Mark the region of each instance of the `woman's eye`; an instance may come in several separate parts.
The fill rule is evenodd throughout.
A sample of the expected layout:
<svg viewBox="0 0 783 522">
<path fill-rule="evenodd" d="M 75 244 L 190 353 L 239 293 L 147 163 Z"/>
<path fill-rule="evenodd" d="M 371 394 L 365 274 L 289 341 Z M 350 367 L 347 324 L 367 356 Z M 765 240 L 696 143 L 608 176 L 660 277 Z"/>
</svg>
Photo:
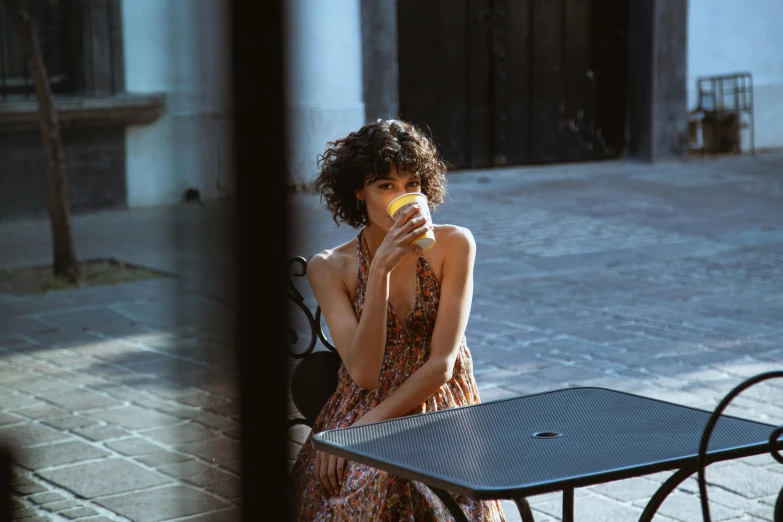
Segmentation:
<svg viewBox="0 0 783 522">
<path fill-rule="evenodd" d="M 420 182 L 418 181 L 413 181 L 409 183 L 411 184 L 409 185 L 414 186 L 420 186 Z"/>
</svg>

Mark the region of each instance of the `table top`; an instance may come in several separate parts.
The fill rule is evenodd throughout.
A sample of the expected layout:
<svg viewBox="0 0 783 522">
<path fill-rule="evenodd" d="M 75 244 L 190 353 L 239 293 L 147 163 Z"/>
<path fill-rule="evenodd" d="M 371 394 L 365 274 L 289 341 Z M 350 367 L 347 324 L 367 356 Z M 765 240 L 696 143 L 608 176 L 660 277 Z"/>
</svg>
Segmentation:
<svg viewBox="0 0 783 522">
<path fill-rule="evenodd" d="M 312 437 L 315 448 L 445 490 L 479 499 L 520 497 L 601 483 L 695 465 L 702 432 L 712 412 L 602 388 L 577 387 L 395 419 L 363 426 L 321 432 Z M 709 462 L 760 454 L 769 451 L 769 436 L 776 426 L 723 415 L 717 424 L 708 449 Z"/>
</svg>

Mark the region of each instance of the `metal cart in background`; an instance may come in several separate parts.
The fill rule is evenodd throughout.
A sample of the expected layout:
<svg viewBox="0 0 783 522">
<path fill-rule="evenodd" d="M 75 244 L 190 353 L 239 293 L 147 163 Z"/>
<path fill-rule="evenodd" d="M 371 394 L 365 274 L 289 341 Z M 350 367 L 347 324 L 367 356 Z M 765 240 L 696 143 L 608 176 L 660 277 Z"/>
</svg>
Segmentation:
<svg viewBox="0 0 783 522">
<path fill-rule="evenodd" d="M 696 109 L 689 114 L 692 132 L 700 132 L 700 139 L 694 140 L 697 144 L 693 149 L 706 153 L 741 153 L 741 142 L 740 133 L 742 128 L 748 127 L 750 135 L 750 151 L 755 157 L 755 140 L 752 74 L 747 72 L 697 78 L 698 100 Z M 742 114 L 748 114 L 748 121 L 744 124 Z"/>
</svg>

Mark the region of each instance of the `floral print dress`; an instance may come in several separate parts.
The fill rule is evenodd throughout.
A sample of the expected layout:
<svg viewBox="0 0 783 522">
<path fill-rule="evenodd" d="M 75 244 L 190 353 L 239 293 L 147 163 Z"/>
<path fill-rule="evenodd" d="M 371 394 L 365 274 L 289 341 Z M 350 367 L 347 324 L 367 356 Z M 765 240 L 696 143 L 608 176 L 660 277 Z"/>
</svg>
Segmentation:
<svg viewBox="0 0 783 522">
<path fill-rule="evenodd" d="M 347 461 L 341 489 L 338 495 L 330 495 L 315 474 L 315 452 L 311 443 L 312 433 L 349 426 L 385 399 L 428 359 L 432 334 L 438 309 L 440 287 L 426 258 L 421 254 L 417 261 L 414 305 L 407 317 L 400 318 L 390 303 L 388 307 L 386 345 L 379 387 L 373 390 L 364 390 L 356 386 L 343 364 L 339 368 L 337 389 L 325 405 L 316 420 L 311 433 L 299 453 L 291 474 L 293 490 L 293 521 L 359 521 L 400 522 L 452 521 L 451 515 L 431 490 L 423 484 L 398 477 L 365 465 Z M 417 414 L 480 403 L 477 386 L 473 375 L 471 356 L 463 336 L 451 379 L 409 414 Z M 498 501 L 478 501 L 455 495 L 455 499 L 471 521 L 493 522 L 506 521 Z M 361 317 L 369 268 L 371 261 L 362 229 L 357 237 L 357 252 L 359 267 L 353 304 L 357 320 Z"/>
</svg>

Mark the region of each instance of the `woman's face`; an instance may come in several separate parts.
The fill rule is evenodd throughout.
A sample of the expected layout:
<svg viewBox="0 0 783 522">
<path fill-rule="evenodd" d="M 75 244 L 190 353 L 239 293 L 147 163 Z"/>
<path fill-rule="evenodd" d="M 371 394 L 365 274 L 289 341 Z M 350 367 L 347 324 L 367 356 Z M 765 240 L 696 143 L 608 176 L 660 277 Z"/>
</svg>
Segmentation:
<svg viewBox="0 0 783 522">
<path fill-rule="evenodd" d="M 407 193 L 421 193 L 421 183 L 418 175 L 403 171 L 398 171 L 395 165 L 391 165 L 388 174 L 371 183 L 366 180 L 363 188 L 355 193 L 357 198 L 364 201 L 367 214 L 372 225 L 387 231 L 395 221 L 387 214 L 386 210 L 393 199 Z"/>
</svg>

